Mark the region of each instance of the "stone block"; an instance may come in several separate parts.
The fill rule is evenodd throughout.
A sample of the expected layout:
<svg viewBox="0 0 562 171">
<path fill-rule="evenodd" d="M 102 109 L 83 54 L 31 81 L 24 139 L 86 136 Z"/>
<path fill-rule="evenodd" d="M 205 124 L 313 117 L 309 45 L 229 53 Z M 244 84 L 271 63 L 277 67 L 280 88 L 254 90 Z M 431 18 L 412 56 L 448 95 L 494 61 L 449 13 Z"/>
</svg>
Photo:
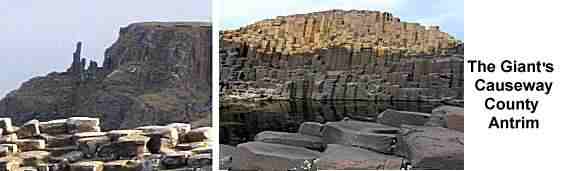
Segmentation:
<svg viewBox="0 0 562 171">
<path fill-rule="evenodd" d="M 39 164 L 47 162 L 50 153 L 46 151 L 25 151 L 27 152 L 22 152 L 17 155 L 17 156 L 23 160 L 22 165 L 29 166 L 38 166 Z"/>
<path fill-rule="evenodd" d="M 429 120 L 431 116 L 431 114 L 418 112 L 400 111 L 389 109 L 388 109 L 378 115 L 377 118 L 377 122 L 380 123 L 396 127 L 400 127 L 402 125 L 416 125 L 420 126 L 426 124 Z"/>
<path fill-rule="evenodd" d="M 112 161 L 104 162 L 103 166 L 103 170 L 106 171 L 139 171 L 143 169 L 142 164 L 142 163 L 136 160 L 116 160 Z"/>
<path fill-rule="evenodd" d="M 14 127 L 13 127 L 11 118 L 0 118 L 0 130 L 1 128 L 4 132 L 9 133 L 11 133 L 15 131 Z"/>
<path fill-rule="evenodd" d="M 332 144 L 338 144 L 362 147 L 363 148 L 369 149 L 384 153 L 392 153 L 395 148 L 396 137 L 400 130 L 396 128 L 381 124 L 377 123 L 366 122 L 350 120 L 345 121 L 333 122 L 328 122 L 325 126 L 323 133 L 323 139 L 325 143 Z"/>
<path fill-rule="evenodd" d="M 27 151 L 40 150 L 44 150 L 46 146 L 45 141 L 46 140 L 38 139 L 19 139 L 15 141 L 15 143 L 18 147 L 20 151 Z"/>
<path fill-rule="evenodd" d="M 38 120 L 30 120 L 22 125 L 16 132 L 19 138 L 27 138 L 36 136 L 40 135 L 39 122 Z"/>
<path fill-rule="evenodd" d="M 50 135 L 67 134 L 68 130 L 67 129 L 67 119 L 60 119 L 56 120 L 52 120 L 47 122 L 40 122 L 39 127 L 41 133 L 50 134 Z"/>
<path fill-rule="evenodd" d="M 233 154 L 233 170 L 288 170 L 305 167 L 305 161 L 311 162 L 320 156 L 321 153 L 300 147 L 277 144 L 258 142 L 247 142 L 249 143 L 239 144 L 237 148 L 238 153 Z"/>
<path fill-rule="evenodd" d="M 69 133 L 73 133 L 90 132 L 97 132 L 101 131 L 99 124 L 100 123 L 98 118 L 80 117 L 73 117 L 68 119 L 67 119 L 66 123 L 67 127 Z"/>
<path fill-rule="evenodd" d="M 178 144 L 179 140 L 179 137 L 177 129 L 172 127 L 160 126 L 146 126 L 137 128 L 136 129 L 143 131 L 143 134 L 149 137 L 155 137 L 166 138 L 170 147 L 173 147 Z"/>
<path fill-rule="evenodd" d="M 323 124 L 316 122 L 304 122 L 303 124 L 302 122 L 299 128 L 298 133 L 305 135 L 322 137 L 322 134 Z"/>
<path fill-rule="evenodd" d="M 325 148 L 325 144 L 322 139 L 322 138 L 314 136 L 305 135 L 296 133 L 279 132 L 273 131 L 265 131 L 260 133 L 255 136 L 254 140 L 257 141 L 268 143 L 281 144 L 302 147 L 314 150 L 321 151 Z"/>
<path fill-rule="evenodd" d="M 70 171 L 103 171 L 103 165 L 104 163 L 100 161 L 85 161 L 81 162 L 73 163 L 69 165 Z"/>
<path fill-rule="evenodd" d="M 404 159 L 398 157 L 375 152 L 360 148 L 350 146 L 346 146 L 337 144 L 329 144 L 326 150 L 322 153 L 320 158 L 317 159 L 316 164 L 317 168 L 321 170 L 367 170 L 399 170 L 403 168 L 402 165 L 404 163 Z"/>
<path fill-rule="evenodd" d="M 202 127 L 200 128 L 192 129 L 189 133 L 182 135 L 179 140 L 182 143 L 199 142 L 209 140 L 211 140 L 211 127 Z"/>
<path fill-rule="evenodd" d="M 170 123 L 172 124 L 168 124 L 167 127 L 171 127 L 176 129 L 178 132 L 178 134 L 187 134 L 191 129 L 191 124 L 183 123 Z"/>
</svg>

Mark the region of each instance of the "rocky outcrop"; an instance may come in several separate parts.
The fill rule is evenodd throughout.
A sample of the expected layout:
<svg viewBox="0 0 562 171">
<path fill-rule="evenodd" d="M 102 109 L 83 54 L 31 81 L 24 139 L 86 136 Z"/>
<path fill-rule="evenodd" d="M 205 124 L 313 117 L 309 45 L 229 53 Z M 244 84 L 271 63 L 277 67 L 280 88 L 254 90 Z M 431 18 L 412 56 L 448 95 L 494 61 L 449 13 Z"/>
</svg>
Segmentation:
<svg viewBox="0 0 562 171">
<path fill-rule="evenodd" d="M 30 128 L 15 127 L 14 132 L 5 132 L 1 135 L 0 148 L 0 170 L 14 171 L 19 169 L 24 170 L 44 170 L 55 171 L 78 170 L 130 171 L 149 170 L 168 170 L 176 169 L 181 170 L 201 168 L 211 169 L 211 138 L 206 138 L 196 142 L 183 140 L 178 137 L 191 136 L 191 124 L 178 123 L 161 126 L 145 126 L 127 130 L 114 130 L 106 132 L 100 132 L 99 118 L 79 117 L 73 117 L 68 119 L 37 123 L 33 127 L 39 135 L 31 136 L 21 132 L 26 132 Z M 12 127 L 9 118 L 1 118 L 4 124 L 2 129 Z M 64 128 L 59 131 L 52 131 L 55 127 Z M 202 127 L 197 130 L 210 130 Z M 152 142 L 159 142 L 157 146 Z M 185 146 L 191 146 L 187 150 Z M 19 131 L 24 128 L 26 131 Z M 36 123 L 31 121 L 27 123 Z"/>
<path fill-rule="evenodd" d="M 120 29 L 119 38 L 106 52 L 103 64 L 99 65 L 94 61 L 87 63 L 81 52 L 83 45 L 79 42 L 73 55 L 73 61 L 67 72 L 51 73 L 46 76 L 34 78 L 22 84 L 20 88 L 10 93 L 0 101 L 0 115 L 14 118 L 15 123 L 21 124 L 26 121 L 33 119 L 43 121 L 74 116 L 99 117 L 101 127 L 106 129 L 129 128 L 151 124 L 162 124 L 174 122 L 189 122 L 197 126 L 210 126 L 211 86 L 211 28 L 209 23 L 188 23 L 180 22 L 174 23 L 148 22 L 132 24 Z"/>
<path fill-rule="evenodd" d="M 436 101 L 450 99 L 463 99 L 463 44 L 446 33 L 440 31 L 438 26 L 425 27 L 417 23 L 405 22 L 389 13 L 374 11 L 352 11 L 333 10 L 313 13 L 278 17 L 274 19 L 260 21 L 239 29 L 223 31 L 221 37 L 221 91 L 225 99 L 263 99 L 268 100 L 289 99 L 336 100 L 403 101 Z"/>
</svg>

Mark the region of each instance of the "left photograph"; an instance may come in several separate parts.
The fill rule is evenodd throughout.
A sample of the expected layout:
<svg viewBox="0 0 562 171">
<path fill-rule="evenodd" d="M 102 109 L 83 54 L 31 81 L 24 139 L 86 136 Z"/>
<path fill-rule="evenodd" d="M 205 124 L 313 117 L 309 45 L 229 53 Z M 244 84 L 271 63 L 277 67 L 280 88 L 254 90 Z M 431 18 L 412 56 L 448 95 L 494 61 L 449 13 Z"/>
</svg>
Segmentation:
<svg viewBox="0 0 562 171">
<path fill-rule="evenodd" d="M 211 133 L 212 42 L 211 1 L 179 1 L 164 3 L 153 1 L 69 1 L 57 3 L 36 0 L 20 1 L 9 0 L 0 7 L 0 20 L 4 23 L 0 30 L 1 71 L 0 83 L 0 170 L 37 170 L 44 171 L 73 170 L 119 171 L 130 170 L 211 170 L 213 137 Z"/>
</svg>

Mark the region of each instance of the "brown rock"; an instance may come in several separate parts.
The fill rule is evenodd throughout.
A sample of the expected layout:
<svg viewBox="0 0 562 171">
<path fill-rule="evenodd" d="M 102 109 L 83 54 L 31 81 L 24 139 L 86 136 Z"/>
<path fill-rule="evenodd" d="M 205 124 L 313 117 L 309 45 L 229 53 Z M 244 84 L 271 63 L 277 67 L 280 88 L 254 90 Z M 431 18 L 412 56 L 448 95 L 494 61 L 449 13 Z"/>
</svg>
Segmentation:
<svg viewBox="0 0 562 171">
<path fill-rule="evenodd" d="M 205 141 L 211 138 L 211 128 L 209 127 L 200 127 L 202 128 L 197 128 L 192 130 L 188 133 L 181 136 L 179 141 L 182 143 L 198 142 Z"/>
</svg>

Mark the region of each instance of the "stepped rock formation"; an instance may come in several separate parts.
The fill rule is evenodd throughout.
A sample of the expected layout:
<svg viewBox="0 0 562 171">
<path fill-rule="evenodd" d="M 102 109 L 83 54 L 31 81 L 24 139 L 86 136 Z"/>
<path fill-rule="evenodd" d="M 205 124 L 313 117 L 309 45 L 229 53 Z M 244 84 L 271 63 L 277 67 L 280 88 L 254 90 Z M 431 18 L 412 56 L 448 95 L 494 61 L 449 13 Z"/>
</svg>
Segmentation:
<svg viewBox="0 0 562 171">
<path fill-rule="evenodd" d="M 211 27 L 209 23 L 184 22 L 146 22 L 133 24 L 120 29 L 119 38 L 105 53 L 105 59 L 101 65 L 93 61 L 86 65 L 86 59 L 81 56 L 82 44 L 79 42 L 73 56 L 73 62 L 67 71 L 51 73 L 46 76 L 34 78 L 26 82 L 18 89 L 10 93 L 0 101 L 0 116 L 11 117 L 18 124 L 31 119 L 37 119 L 42 120 L 75 116 L 99 117 L 101 121 L 101 127 L 106 129 L 129 128 L 152 124 L 165 124 L 173 122 L 191 122 L 195 127 L 202 126 L 210 126 L 211 86 Z"/>
<path fill-rule="evenodd" d="M 425 27 L 417 23 L 404 22 L 388 12 L 331 10 L 320 12 L 279 17 L 262 21 L 234 30 L 229 30 L 221 32 L 221 93 L 225 94 L 224 99 L 232 98 L 301 99 L 330 100 L 398 100 L 417 101 L 421 100 L 462 99 L 464 45 L 448 34 L 439 30 L 438 26 Z"/>
</svg>

